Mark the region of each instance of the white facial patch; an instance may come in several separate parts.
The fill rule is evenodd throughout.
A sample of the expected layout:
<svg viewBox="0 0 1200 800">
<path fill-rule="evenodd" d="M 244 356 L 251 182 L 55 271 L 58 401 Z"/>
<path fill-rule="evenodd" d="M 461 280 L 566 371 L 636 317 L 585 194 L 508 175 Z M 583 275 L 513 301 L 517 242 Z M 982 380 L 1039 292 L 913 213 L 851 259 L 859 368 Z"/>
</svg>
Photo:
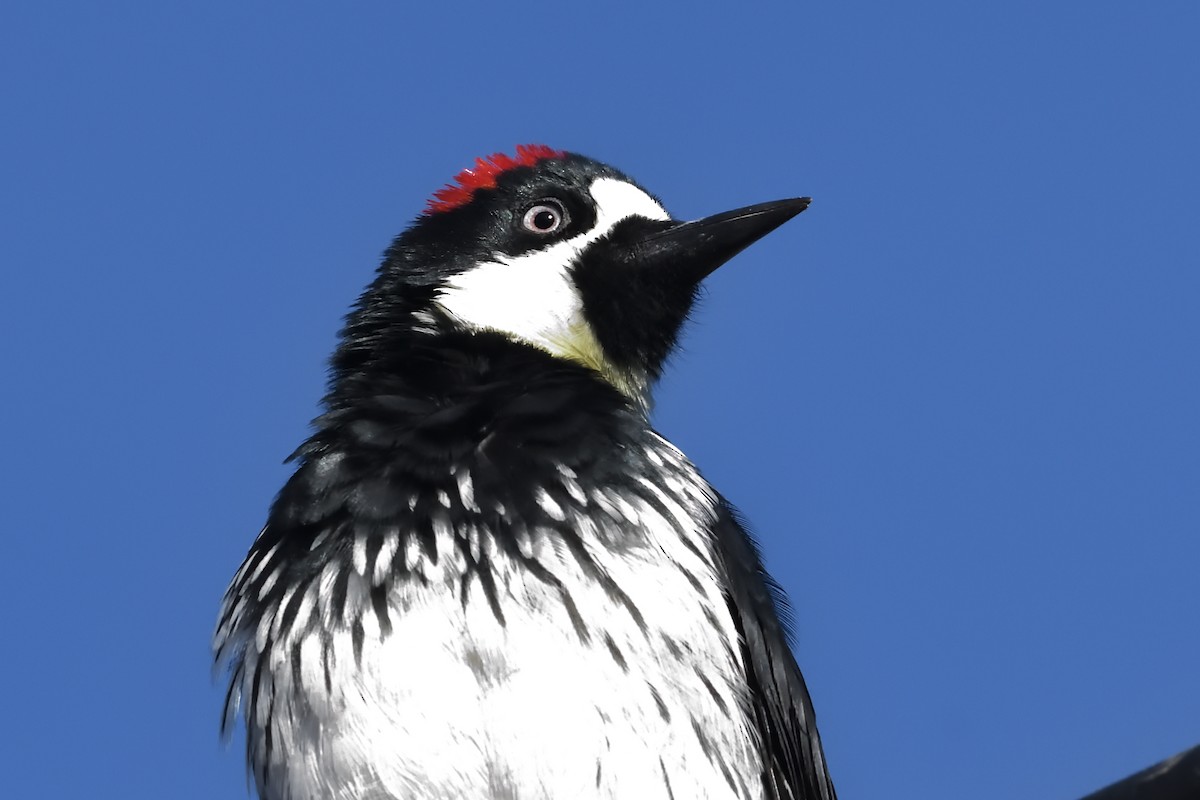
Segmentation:
<svg viewBox="0 0 1200 800">
<path fill-rule="evenodd" d="M 645 192 L 629 183 L 611 178 L 600 178 L 591 183 L 590 192 L 596 204 L 597 222 L 589 231 L 530 253 L 515 257 L 500 255 L 450 279 L 438 297 L 439 304 L 460 321 L 475 328 L 495 330 L 559 356 L 585 363 L 599 371 L 628 393 L 640 392 L 641 388 L 627 384 L 637 381 L 629 376 L 614 376 L 583 316 L 581 298 L 570 276 L 569 267 L 588 245 L 609 233 L 619 221 L 635 216 L 653 220 L 670 220 L 669 214 Z"/>
</svg>

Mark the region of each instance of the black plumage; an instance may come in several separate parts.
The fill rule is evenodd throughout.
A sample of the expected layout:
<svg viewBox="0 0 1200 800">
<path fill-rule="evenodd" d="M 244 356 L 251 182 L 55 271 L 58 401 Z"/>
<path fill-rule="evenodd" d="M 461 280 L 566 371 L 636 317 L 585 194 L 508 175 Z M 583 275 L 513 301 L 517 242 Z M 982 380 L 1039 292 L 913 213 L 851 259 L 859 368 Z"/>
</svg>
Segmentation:
<svg viewBox="0 0 1200 800">
<path fill-rule="evenodd" d="M 348 319 L 332 363 L 330 389 L 314 433 L 292 456 L 297 465 L 225 597 L 215 642 L 218 658 L 232 665 L 225 724 L 242 708 L 248 727 L 248 757 L 263 798 L 484 796 L 501 800 L 542 797 L 579 776 L 557 772 L 502 736 L 444 768 L 429 766 L 432 756 L 389 749 L 388 734 L 420 742 L 404 720 L 378 731 L 380 709 L 359 710 L 358 697 L 463 690 L 462 682 L 398 689 L 385 685 L 394 671 L 420 673 L 427 651 L 404 648 L 405 627 L 438 598 L 454 597 L 445 632 L 448 665 L 467 664 L 482 698 L 497 684 L 509 685 L 514 664 L 532 670 L 540 661 L 506 650 L 508 630 L 570 631 L 546 657 L 585 665 L 597 658 L 616 688 L 596 687 L 596 708 L 611 753 L 616 739 L 692 742 L 664 750 L 651 785 L 671 798 L 702 760 L 717 778 L 695 777 L 694 794 L 751 798 L 834 798 L 808 693 L 787 643 L 782 596 L 735 511 L 648 422 L 644 390 L 657 377 L 707 271 L 806 206 L 805 200 L 752 208 L 699 229 L 680 225 L 653 211 L 626 214 L 592 235 L 613 213 L 597 198 L 617 182 L 637 188 L 625 175 L 583 157 L 561 154 L 498 171 L 494 185 L 475 188 L 469 203 L 425 216 L 392 244 L 377 277 Z M 520 317 L 516 331 L 473 323 L 446 298 L 457 277 L 477 269 L 522 268 L 558 244 L 573 247 L 564 274 L 580 306 L 567 331 L 585 344 L 529 341 Z M 596 752 L 594 797 L 644 783 L 642 760 L 623 783 L 624 759 Z M 560 204 L 564 227 L 550 236 L 519 228 L 523 211 L 548 198 Z M 678 606 L 660 607 L 653 588 L 663 581 L 679 588 Z M 551 708 L 529 711 L 575 735 Z M 646 697 L 605 706 L 645 683 Z M 676 628 L 708 632 L 696 642 L 678 635 Z M 593 687 L 581 682 L 571 699 L 586 698 Z M 650 708 L 656 732 L 640 732 Z M 688 618 L 685 626 L 667 612 L 676 607 Z M 330 756 L 334 743 L 344 744 L 348 755 Z M 485 723 L 470 741 L 491 734 Z"/>
</svg>

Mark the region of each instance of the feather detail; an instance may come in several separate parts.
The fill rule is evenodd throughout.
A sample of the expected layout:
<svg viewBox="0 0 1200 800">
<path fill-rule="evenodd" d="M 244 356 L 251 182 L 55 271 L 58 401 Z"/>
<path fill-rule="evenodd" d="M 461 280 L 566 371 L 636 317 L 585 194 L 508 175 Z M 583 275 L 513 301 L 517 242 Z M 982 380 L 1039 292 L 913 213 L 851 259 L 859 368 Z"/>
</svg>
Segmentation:
<svg viewBox="0 0 1200 800">
<path fill-rule="evenodd" d="M 478 158 L 473 166 L 462 171 L 456 175 L 453 182 L 438 190 L 428 202 L 425 214 L 429 215 L 453 209 L 466 204 L 477 190 L 494 188 L 500 175 L 513 169 L 521 167 L 532 167 L 541 160 L 564 157 L 567 153 L 541 144 L 517 145 L 515 157 L 500 153 Z"/>
</svg>

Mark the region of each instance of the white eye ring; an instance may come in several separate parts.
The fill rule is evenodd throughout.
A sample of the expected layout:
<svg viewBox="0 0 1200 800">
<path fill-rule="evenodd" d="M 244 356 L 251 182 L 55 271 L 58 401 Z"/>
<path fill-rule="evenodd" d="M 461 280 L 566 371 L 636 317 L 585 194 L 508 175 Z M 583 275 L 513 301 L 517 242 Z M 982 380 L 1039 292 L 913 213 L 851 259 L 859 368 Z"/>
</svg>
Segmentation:
<svg viewBox="0 0 1200 800">
<path fill-rule="evenodd" d="M 548 235 L 556 232 L 566 225 L 569 220 L 565 209 L 557 200 L 545 199 L 539 201 L 526 211 L 522 219 L 522 225 L 525 230 L 538 235 Z"/>
</svg>

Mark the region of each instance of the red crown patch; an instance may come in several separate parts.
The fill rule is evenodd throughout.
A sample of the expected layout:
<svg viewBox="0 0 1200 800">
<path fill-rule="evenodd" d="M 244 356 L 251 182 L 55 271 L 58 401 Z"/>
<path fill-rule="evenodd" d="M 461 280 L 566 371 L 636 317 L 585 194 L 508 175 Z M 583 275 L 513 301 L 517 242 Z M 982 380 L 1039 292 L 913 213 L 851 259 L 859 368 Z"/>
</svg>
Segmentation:
<svg viewBox="0 0 1200 800">
<path fill-rule="evenodd" d="M 524 166 L 533 166 L 541 160 L 566 156 L 565 152 L 540 144 L 517 145 L 515 157 L 500 153 L 478 158 L 473 166 L 463 170 L 455 176 L 454 182 L 436 191 L 427 204 L 425 214 L 432 214 L 452 209 L 466 204 L 477 189 L 494 188 L 500 175 L 509 170 Z"/>
</svg>

